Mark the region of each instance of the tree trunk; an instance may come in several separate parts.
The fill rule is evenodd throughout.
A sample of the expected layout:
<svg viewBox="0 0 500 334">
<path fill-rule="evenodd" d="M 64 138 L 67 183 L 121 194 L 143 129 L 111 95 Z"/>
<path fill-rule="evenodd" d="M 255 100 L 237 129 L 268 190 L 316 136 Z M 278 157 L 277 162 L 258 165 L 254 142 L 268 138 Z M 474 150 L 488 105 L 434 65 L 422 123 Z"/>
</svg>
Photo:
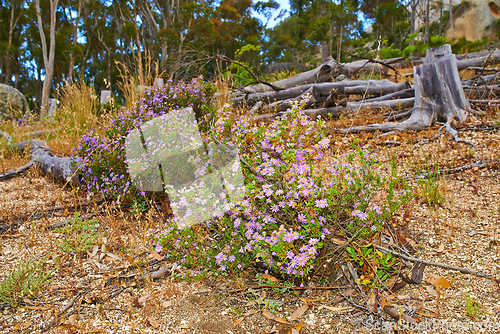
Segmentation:
<svg viewBox="0 0 500 334">
<path fill-rule="evenodd" d="M 80 18 L 82 6 L 85 0 L 79 0 L 78 3 L 78 7 L 77 16 L 73 24 L 73 42 L 72 42 L 74 47 L 71 56 L 68 75 L 68 82 L 72 84 L 73 76 L 74 66 L 76 55 L 74 50 L 78 42 L 77 40 L 78 28 L 78 22 Z"/>
<path fill-rule="evenodd" d="M 443 8 L 443 4 L 442 0 L 440 0 L 439 3 L 439 36 L 442 36 L 442 20 Z"/>
<path fill-rule="evenodd" d="M 35 3 L 38 26 L 41 39 L 42 49 L 45 71 L 45 76 L 42 93 L 41 114 L 42 116 L 46 116 L 48 112 L 48 108 L 49 98 L 53 75 L 54 69 L 55 43 L 56 8 L 57 10 L 58 0 L 50 0 L 50 11 L 49 50 L 47 50 L 47 44 L 44 31 L 43 26 L 39 2 L 39 0 L 36 0 Z"/>
<path fill-rule="evenodd" d="M 415 81 L 415 105 L 412 110 L 410 118 L 400 123 L 382 124 L 376 124 L 365 126 L 360 126 L 340 131 L 345 132 L 368 131 L 388 131 L 397 130 L 401 131 L 412 130 L 420 131 L 425 127 L 431 126 L 434 122 L 439 121 L 446 122 L 445 126 L 448 131 L 456 141 L 460 141 L 456 131 L 451 127 L 455 121 L 463 122 L 466 118 L 468 111 L 472 111 L 466 98 L 463 90 L 458 71 L 456 58 L 451 52 L 451 46 L 448 44 L 443 46 L 427 50 L 425 64 L 415 67 L 414 71 Z"/>
<path fill-rule="evenodd" d="M 425 23 L 425 31 L 424 40 L 426 44 L 429 44 L 430 37 L 429 35 L 430 15 L 430 0 L 426 0 L 426 4 Z"/>
<path fill-rule="evenodd" d="M 340 27 L 339 42 L 337 53 L 337 62 L 339 62 L 339 64 L 341 60 L 342 42 L 343 30 L 343 26 L 341 25 Z"/>
<path fill-rule="evenodd" d="M 454 27 L 453 26 L 453 21 L 452 10 L 453 12 L 452 0 L 449 0 L 449 14 L 450 24 L 450 28 Z"/>
</svg>

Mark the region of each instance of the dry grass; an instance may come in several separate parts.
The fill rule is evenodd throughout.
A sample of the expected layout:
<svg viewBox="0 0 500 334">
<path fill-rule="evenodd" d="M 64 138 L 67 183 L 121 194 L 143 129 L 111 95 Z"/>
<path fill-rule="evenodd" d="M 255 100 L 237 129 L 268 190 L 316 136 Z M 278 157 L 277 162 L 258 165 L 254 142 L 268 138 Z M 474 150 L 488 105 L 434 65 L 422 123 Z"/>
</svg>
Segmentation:
<svg viewBox="0 0 500 334">
<path fill-rule="evenodd" d="M 124 64 L 120 62 L 115 62 L 120 74 L 121 81 L 118 86 L 124 97 L 126 108 L 130 110 L 135 104 L 139 100 L 143 97 L 145 91 L 144 91 L 143 87 L 148 86 L 153 86 L 155 78 L 160 78 L 164 76 L 165 72 L 160 72 L 158 63 L 153 64 L 151 56 L 149 54 L 144 63 L 138 62 L 138 66 L 134 71 Z"/>
</svg>

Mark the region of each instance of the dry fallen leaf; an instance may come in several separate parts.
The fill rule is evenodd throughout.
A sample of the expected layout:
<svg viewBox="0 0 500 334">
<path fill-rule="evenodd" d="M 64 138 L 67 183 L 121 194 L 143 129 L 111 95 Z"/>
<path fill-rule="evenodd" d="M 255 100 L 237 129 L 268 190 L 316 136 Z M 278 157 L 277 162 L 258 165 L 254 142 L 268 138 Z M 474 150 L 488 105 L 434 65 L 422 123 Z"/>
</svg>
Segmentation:
<svg viewBox="0 0 500 334">
<path fill-rule="evenodd" d="M 233 327 L 236 328 L 240 322 L 241 323 L 244 319 L 244 317 L 242 317 L 240 318 L 234 322 Z"/>
<path fill-rule="evenodd" d="M 368 308 L 374 312 L 374 313 L 377 311 L 378 307 L 378 291 L 376 290 L 374 290 L 370 295 L 368 299 L 367 304 Z"/>
<path fill-rule="evenodd" d="M 98 245 L 94 245 L 92 249 L 91 257 L 95 257 L 96 256 L 99 249 L 99 246 Z"/>
<path fill-rule="evenodd" d="M 324 308 L 329 309 L 327 310 L 333 311 L 339 313 L 345 313 L 354 310 L 354 308 L 352 307 L 334 307 L 323 305 L 322 304 L 319 308 L 319 309 Z"/>
<path fill-rule="evenodd" d="M 432 296 L 438 298 L 439 298 L 440 294 L 440 293 L 431 286 L 425 286 L 426 292 Z"/>
<path fill-rule="evenodd" d="M 145 304 L 151 297 L 150 295 L 146 295 L 139 297 L 135 297 L 133 301 L 134 306 L 141 307 L 143 307 Z"/>
<path fill-rule="evenodd" d="M 250 310 L 249 312 L 245 313 L 245 316 L 249 316 L 259 312 L 259 310 Z"/>
<path fill-rule="evenodd" d="M 272 314 L 267 310 L 263 310 L 262 313 L 266 318 L 273 320 L 282 324 L 289 324 L 289 322 L 288 322 L 282 318 L 278 316 Z"/>
<path fill-rule="evenodd" d="M 418 314 L 422 316 L 429 317 L 437 318 L 439 315 L 439 310 L 437 309 L 426 307 L 422 307 L 418 310 Z"/>
<path fill-rule="evenodd" d="M 118 256 L 112 253 L 108 252 L 106 252 L 106 255 L 112 259 L 112 261 L 119 260 L 120 260 L 122 259 Z"/>
<path fill-rule="evenodd" d="M 436 253 L 439 254 L 443 253 L 444 251 L 444 244 L 442 241 L 436 250 Z"/>
<path fill-rule="evenodd" d="M 349 289 L 344 292 L 343 291 L 343 295 L 338 295 L 332 302 L 333 305 L 338 303 L 344 300 L 344 296 L 351 296 L 357 290 L 353 289 Z"/>
<path fill-rule="evenodd" d="M 150 250 L 151 253 L 154 258 L 159 261 L 163 261 L 163 256 L 160 255 L 160 254 L 153 250 Z"/>
<path fill-rule="evenodd" d="M 296 320 L 306 312 L 309 307 L 310 306 L 306 303 L 304 303 L 297 309 L 293 312 L 289 319 L 290 321 L 294 321 Z"/>
<path fill-rule="evenodd" d="M 263 278 L 269 281 L 275 282 L 279 282 L 280 280 L 271 275 L 267 274 L 263 274 L 262 277 Z"/>
<path fill-rule="evenodd" d="M 75 314 L 71 315 L 68 319 L 68 321 L 71 325 L 75 325 L 77 319 L 77 315 Z"/>
<path fill-rule="evenodd" d="M 444 277 L 436 275 L 431 275 L 431 276 L 428 280 L 428 282 L 438 288 L 442 289 L 446 289 L 450 287 L 451 285 Z"/>
<path fill-rule="evenodd" d="M 156 329 L 160 327 L 160 324 L 155 320 L 151 318 L 148 318 L 148 321 L 150 325 Z"/>
<path fill-rule="evenodd" d="M 162 306 L 166 308 L 166 307 L 170 307 L 172 305 L 172 301 L 164 301 L 162 304 Z"/>
<path fill-rule="evenodd" d="M 139 302 L 139 298 L 135 296 L 135 297 L 132 298 L 132 305 L 139 308 L 143 307 L 144 306 L 140 303 Z"/>
</svg>

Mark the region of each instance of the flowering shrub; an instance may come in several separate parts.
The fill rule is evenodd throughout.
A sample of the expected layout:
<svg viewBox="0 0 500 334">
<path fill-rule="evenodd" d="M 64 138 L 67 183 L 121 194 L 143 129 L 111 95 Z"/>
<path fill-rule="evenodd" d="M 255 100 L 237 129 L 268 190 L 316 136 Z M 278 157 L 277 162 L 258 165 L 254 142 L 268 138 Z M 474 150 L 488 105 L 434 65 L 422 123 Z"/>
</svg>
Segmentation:
<svg viewBox="0 0 500 334">
<path fill-rule="evenodd" d="M 88 131 L 81 139 L 75 154 L 82 158 L 80 169 L 88 190 L 92 194 L 99 193 L 116 202 L 131 202 L 138 191 L 132 187 L 125 162 L 125 140 L 129 132 L 143 123 L 177 108 L 192 107 L 195 113 L 199 114 L 205 102 L 206 97 L 202 77 L 198 77 L 189 83 L 182 82 L 175 84 L 170 80 L 164 85 L 147 89 L 142 99 L 130 110 L 122 109 L 113 120 L 102 136 L 94 130 Z"/>
<path fill-rule="evenodd" d="M 349 237 L 368 238 L 376 234 L 381 228 L 402 205 L 411 199 L 411 190 L 403 181 L 380 171 L 376 160 L 367 149 L 356 148 L 332 164 L 326 165 L 323 158 L 330 145 L 323 120 L 313 121 L 301 111 L 302 106 L 297 104 L 285 115 L 278 118 L 268 126 L 252 124 L 247 116 L 232 120 L 230 107 L 226 105 L 218 113 L 218 118 L 212 129 L 211 139 L 219 144 L 239 151 L 245 176 L 246 198 L 239 203 L 235 203 L 222 215 L 190 229 L 179 230 L 173 222 L 163 231 L 150 231 L 157 252 L 163 252 L 167 258 L 180 261 L 189 267 L 199 265 L 207 266 L 218 272 L 238 272 L 251 265 L 256 264 L 281 276 L 303 280 L 311 275 L 318 266 L 320 252 L 327 252 L 329 236 L 335 234 L 343 234 Z M 375 196 L 381 200 L 377 204 L 373 200 Z"/>
</svg>

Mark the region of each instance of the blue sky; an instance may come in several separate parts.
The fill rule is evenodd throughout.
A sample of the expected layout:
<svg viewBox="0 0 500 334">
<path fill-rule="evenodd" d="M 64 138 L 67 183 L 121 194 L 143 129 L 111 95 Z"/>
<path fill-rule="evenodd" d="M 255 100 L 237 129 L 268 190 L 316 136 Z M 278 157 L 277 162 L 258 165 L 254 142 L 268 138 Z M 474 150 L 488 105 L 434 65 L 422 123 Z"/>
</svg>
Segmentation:
<svg viewBox="0 0 500 334">
<path fill-rule="evenodd" d="M 280 21 L 289 16 L 290 7 L 288 1 L 289 0 L 276 0 L 280 5 L 279 9 L 275 11 L 274 16 L 270 19 L 268 25 L 266 27 L 271 28 L 277 25 Z M 254 13 L 254 16 L 260 19 L 265 24 L 266 19 L 264 17 Z M 283 17 L 278 18 L 279 14 L 284 10 L 287 10 L 286 15 L 282 16 Z M 254 4 L 256 1 L 254 0 Z"/>
</svg>

